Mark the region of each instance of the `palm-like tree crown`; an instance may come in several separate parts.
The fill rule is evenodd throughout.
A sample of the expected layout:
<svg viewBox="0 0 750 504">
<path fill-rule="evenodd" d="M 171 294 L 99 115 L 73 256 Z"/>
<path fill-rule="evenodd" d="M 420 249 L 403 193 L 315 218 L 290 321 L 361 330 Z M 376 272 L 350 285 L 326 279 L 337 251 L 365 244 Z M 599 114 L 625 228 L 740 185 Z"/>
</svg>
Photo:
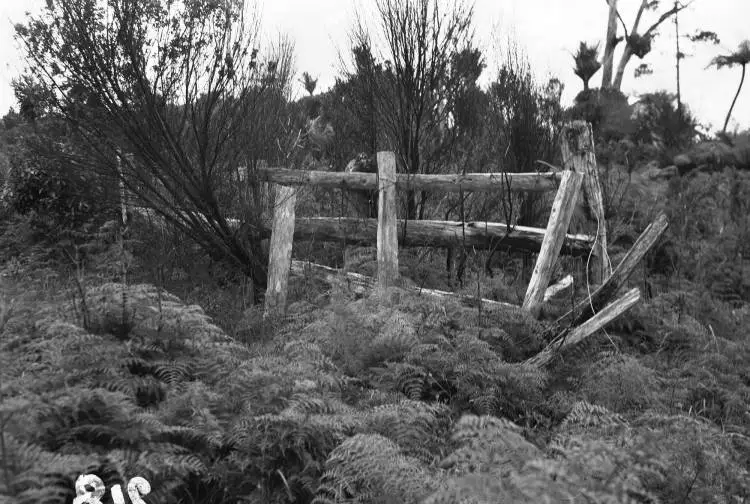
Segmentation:
<svg viewBox="0 0 750 504">
<path fill-rule="evenodd" d="M 573 54 L 575 65 L 574 70 L 575 74 L 583 80 L 584 90 L 588 90 L 588 83 L 590 79 L 599 69 L 602 65 L 598 60 L 598 55 L 599 45 L 589 46 L 584 42 L 581 42 L 578 50 L 574 56 Z"/>
<path fill-rule="evenodd" d="M 743 85 L 747 66 L 750 61 L 750 40 L 744 40 L 739 45 L 736 51 L 726 55 L 720 55 L 711 60 L 710 66 L 714 66 L 718 69 L 725 67 L 732 67 L 736 65 L 740 65 L 742 69 L 740 82 L 737 91 L 727 114 L 721 134 L 726 135 L 726 129 L 734 107 Z"/>
</svg>

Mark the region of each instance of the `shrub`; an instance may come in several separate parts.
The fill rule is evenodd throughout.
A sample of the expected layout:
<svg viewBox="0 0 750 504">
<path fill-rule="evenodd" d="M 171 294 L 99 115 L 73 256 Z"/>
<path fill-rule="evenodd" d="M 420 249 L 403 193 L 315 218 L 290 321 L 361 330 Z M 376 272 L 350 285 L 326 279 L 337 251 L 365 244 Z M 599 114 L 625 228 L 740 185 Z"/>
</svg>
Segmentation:
<svg viewBox="0 0 750 504">
<path fill-rule="evenodd" d="M 102 215 L 102 210 L 111 205 L 112 195 L 105 189 L 107 185 L 92 175 L 77 169 L 66 161 L 64 150 L 56 145 L 46 145 L 41 138 L 28 138 L 19 149 L 14 149 L 11 158 L 12 169 L 6 198 L 9 205 L 15 212 L 24 215 L 34 212 L 48 220 L 50 229 L 59 228 L 76 228 L 93 217 Z"/>
<path fill-rule="evenodd" d="M 680 112 L 675 105 L 675 96 L 665 91 L 642 94 L 634 107 L 633 114 L 634 125 L 633 140 L 640 143 L 658 145 L 663 154 L 663 160 L 671 163 L 671 157 L 679 151 L 684 150 L 692 144 L 696 134 L 697 123 L 687 107 L 683 106 Z"/>
<path fill-rule="evenodd" d="M 621 354 L 607 353 L 589 368 L 583 377 L 582 392 L 589 402 L 603 406 L 617 413 L 642 410 L 655 404 L 658 385 L 654 371 L 646 367 L 633 357 Z"/>
<path fill-rule="evenodd" d="M 575 98 L 573 107 L 567 111 L 569 118 L 583 120 L 590 122 L 596 137 L 605 141 L 614 140 L 620 140 L 634 132 L 634 127 L 630 118 L 632 114 L 632 108 L 628 103 L 626 96 L 617 90 L 605 89 L 592 89 L 581 91 Z"/>
</svg>

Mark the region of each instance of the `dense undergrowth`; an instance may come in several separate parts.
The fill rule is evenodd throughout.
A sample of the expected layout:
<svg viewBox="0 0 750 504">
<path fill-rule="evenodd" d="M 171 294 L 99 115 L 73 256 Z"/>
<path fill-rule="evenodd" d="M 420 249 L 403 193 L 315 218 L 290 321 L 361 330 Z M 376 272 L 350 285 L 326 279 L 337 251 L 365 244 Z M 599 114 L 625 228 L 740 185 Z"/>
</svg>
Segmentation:
<svg viewBox="0 0 750 504">
<path fill-rule="evenodd" d="M 2 302 L 0 440 L 0 502 L 41 503 L 73 502 L 75 478 L 88 473 L 100 475 L 108 489 L 140 475 L 152 483 L 148 503 L 329 502 L 397 503 L 596 502 L 732 503 L 750 500 L 750 390 L 748 325 L 750 314 L 745 304 L 718 299 L 688 281 L 653 298 L 606 332 L 562 355 L 544 371 L 523 362 L 545 346 L 546 326 L 514 308 L 483 310 L 399 289 L 365 297 L 349 289 L 344 282 L 332 286 L 306 278 L 295 278 L 287 317 L 263 319 L 258 310 L 217 296 L 226 286 L 202 292 L 205 300 L 214 297 L 213 313 L 241 312 L 214 323 L 204 310 L 150 283 L 136 283 L 147 268 L 131 257 L 129 281 L 122 284 L 119 269 L 100 267 L 123 257 L 116 241 L 89 250 L 89 270 L 62 268 L 50 254 L 12 253 L 2 272 Z M 29 230 L 19 222 L 6 226 L 4 246 Z M 196 294 L 177 281 L 171 285 L 190 299 Z"/>
<path fill-rule="evenodd" d="M 563 107 L 560 79 L 539 86 L 524 54 L 511 44 L 487 89 L 479 85 L 486 57 L 470 44 L 449 50 L 431 82 L 398 77 L 399 61 L 378 61 L 359 25 L 352 35 L 351 64 L 328 91 L 314 95 L 316 80 L 304 73 L 309 98 L 291 100 L 293 46 L 282 38 L 268 56 L 232 40 L 228 2 L 131 2 L 132 23 L 110 24 L 122 16 L 101 8 L 73 17 L 68 2 L 48 1 L 48 17 L 16 28 L 36 57 L 29 60 L 33 72 L 13 85 L 21 109 L 3 116 L 0 142 L 0 504 L 71 504 L 79 475 L 97 474 L 109 490 L 139 476 L 150 482 L 149 504 L 261 504 L 750 503 L 750 178 L 746 154 L 750 134 L 720 134 L 720 142 L 710 142 L 685 104 L 667 92 L 644 93 L 635 104 L 611 86 L 579 92 L 572 107 Z M 641 289 L 642 303 L 598 333 L 558 353 L 543 370 L 528 363 L 561 328 L 551 323 L 590 293 L 585 259 L 560 256 L 553 279 L 572 272 L 576 283 L 570 295 L 544 305 L 539 321 L 514 306 L 477 304 L 477 297 L 520 305 L 535 257 L 527 251 L 422 248 L 401 251 L 402 286 L 375 295 L 339 276 L 310 273 L 291 279 L 286 316 L 264 316 L 260 296 L 266 286 L 264 228 L 272 223 L 273 198 L 251 169 L 266 164 L 305 170 L 363 168 L 377 151 L 395 149 L 409 173 L 535 172 L 564 166 L 558 143 L 565 123 L 578 118 L 591 123 L 601 181 L 610 259 L 615 266 L 650 222 L 663 211 L 671 226 L 628 281 Z M 399 216 L 545 226 L 553 195 L 488 193 L 419 194 L 410 188 L 399 195 Z M 372 194 L 307 187 L 297 193 L 296 215 L 342 217 L 374 211 Z M 373 250 L 311 240 L 294 245 L 294 257 L 373 276 L 378 265 Z M 600 225 L 582 203 L 576 208 L 569 232 L 599 235 Z M 465 298 L 436 298 L 409 287 L 455 291 Z M 167 63 L 145 66 L 152 41 Z M 167 37 L 144 37 L 156 19 Z M 115 502 L 108 490 L 101 502 Z"/>
<path fill-rule="evenodd" d="M 152 484 L 147 503 L 559 503 L 745 503 L 750 501 L 750 307 L 750 240 L 750 178 L 746 172 L 719 167 L 665 180 L 621 164 L 630 157 L 628 140 L 612 138 L 598 145 L 612 263 L 616 264 L 657 212 L 668 213 L 669 232 L 629 281 L 642 289 L 644 301 L 601 332 L 557 356 L 545 370 L 525 363 L 549 343 L 551 321 L 582 299 L 588 290 L 583 260 L 562 258 L 554 275 L 574 272 L 577 287 L 570 296 L 545 306 L 540 321 L 513 307 L 480 308 L 466 300 L 435 298 L 403 287 L 373 296 L 338 278 L 309 274 L 291 279 L 287 315 L 264 317 L 251 285 L 189 245 L 186 236 L 133 215 L 125 235 L 109 218 L 115 208 L 98 209 L 90 220 L 55 214 L 46 206 L 5 211 L 0 235 L 0 503 L 72 503 L 79 474 L 97 474 L 109 489 L 140 475 Z M 494 262 L 479 252 L 468 258 L 462 279 L 446 274 L 443 251 L 403 252 L 400 265 L 407 284 L 521 304 L 529 272 L 524 258 L 500 253 Z M 371 275 L 377 270 L 373 250 L 310 243 L 295 245 L 295 256 Z M 579 210 L 570 231 L 592 232 L 591 221 Z M 315 214 L 322 199 L 307 193 L 300 205 Z"/>
</svg>

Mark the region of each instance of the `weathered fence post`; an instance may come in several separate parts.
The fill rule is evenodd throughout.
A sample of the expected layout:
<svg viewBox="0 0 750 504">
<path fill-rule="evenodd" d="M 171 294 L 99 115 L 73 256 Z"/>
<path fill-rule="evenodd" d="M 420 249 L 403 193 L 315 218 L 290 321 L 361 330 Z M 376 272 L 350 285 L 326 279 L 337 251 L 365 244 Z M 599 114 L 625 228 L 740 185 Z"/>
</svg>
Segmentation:
<svg viewBox="0 0 750 504">
<path fill-rule="evenodd" d="M 289 272 L 291 267 L 292 249 L 295 220 L 296 188 L 286 186 L 276 186 L 276 193 L 269 254 L 268 286 L 266 292 L 264 317 L 273 314 L 284 314 L 286 309 L 286 303 Z"/>
<path fill-rule="evenodd" d="M 589 296 L 580 302 L 570 311 L 556 321 L 560 324 L 568 323 L 574 325 L 582 323 L 603 307 L 617 292 L 626 282 L 637 266 L 658 241 L 669 226 L 667 215 L 661 212 L 657 217 L 641 234 L 631 248 L 622 259 L 610 276 Z"/>
<path fill-rule="evenodd" d="M 634 306 L 641 298 L 639 288 L 633 288 L 618 299 L 605 307 L 593 317 L 586 321 L 581 325 L 576 327 L 569 332 L 565 331 L 560 335 L 552 340 L 543 351 L 526 361 L 526 363 L 539 367 L 547 365 L 555 355 L 560 353 L 564 348 L 569 347 L 578 343 L 599 330 Z"/>
<path fill-rule="evenodd" d="M 611 273 L 611 267 L 608 260 L 607 251 L 607 232 L 602 193 L 594 146 L 593 133 L 589 122 L 578 120 L 565 125 L 561 139 L 561 150 L 563 161 L 563 167 L 567 170 L 571 170 L 585 175 L 583 183 L 584 196 L 591 219 L 597 222 L 597 231 L 596 242 L 593 248 L 593 259 L 589 269 L 589 276 L 591 283 L 602 284 Z"/>
<path fill-rule="evenodd" d="M 545 235 L 524 300 L 523 308 L 531 312 L 533 316 L 538 317 L 551 276 L 554 265 L 558 257 L 569 226 L 583 178 L 582 174 L 567 170 L 563 175 L 562 181 L 554 200 Z"/>
<path fill-rule="evenodd" d="M 377 259 L 378 269 L 377 276 L 379 289 L 383 290 L 394 285 L 395 281 L 399 277 L 398 258 L 396 191 L 396 158 L 393 152 L 384 151 L 377 153 L 379 201 L 378 208 L 377 251 Z"/>
</svg>

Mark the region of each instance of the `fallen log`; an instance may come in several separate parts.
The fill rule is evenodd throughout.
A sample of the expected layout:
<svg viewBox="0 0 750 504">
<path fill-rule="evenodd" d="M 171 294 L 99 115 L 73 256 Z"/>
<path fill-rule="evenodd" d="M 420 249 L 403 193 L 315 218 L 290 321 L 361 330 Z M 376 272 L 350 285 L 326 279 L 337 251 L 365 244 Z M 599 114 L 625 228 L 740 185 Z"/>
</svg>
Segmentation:
<svg viewBox="0 0 750 504">
<path fill-rule="evenodd" d="M 400 247 L 419 247 L 424 246 L 447 247 L 461 245 L 482 249 L 498 249 L 504 247 L 511 247 L 539 253 L 545 234 L 544 229 L 521 226 L 512 226 L 510 234 L 505 223 L 445 221 L 416 220 L 407 222 L 405 235 L 400 231 L 398 237 Z M 322 217 L 310 217 L 296 219 L 294 240 L 313 240 L 341 242 L 348 245 L 376 245 L 377 220 L 373 219 Z M 585 235 L 566 234 L 561 253 L 573 256 L 585 256 L 589 254 L 594 238 Z M 403 220 L 398 220 L 399 231 L 403 229 Z"/>
<path fill-rule="evenodd" d="M 580 342 L 587 337 L 593 334 L 624 313 L 637 303 L 640 299 L 640 290 L 637 288 L 633 288 L 621 297 L 604 308 L 591 318 L 581 325 L 570 330 L 566 330 L 550 342 L 541 352 L 525 361 L 525 363 L 533 366 L 542 367 L 548 365 L 554 356 L 564 349 Z"/>
<path fill-rule="evenodd" d="M 556 321 L 560 325 L 577 326 L 602 308 L 612 298 L 631 275 L 638 264 L 655 244 L 668 227 L 669 223 L 666 215 L 662 213 L 645 229 L 610 276 L 588 297 Z"/>
</svg>

